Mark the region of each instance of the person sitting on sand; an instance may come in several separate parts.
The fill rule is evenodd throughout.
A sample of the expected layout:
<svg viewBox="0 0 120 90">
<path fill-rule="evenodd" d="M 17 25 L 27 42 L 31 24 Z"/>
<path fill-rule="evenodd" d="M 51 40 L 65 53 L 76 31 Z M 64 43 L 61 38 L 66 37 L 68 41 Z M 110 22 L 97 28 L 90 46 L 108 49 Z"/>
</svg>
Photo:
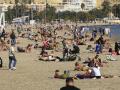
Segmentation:
<svg viewBox="0 0 120 90">
<path fill-rule="evenodd" d="M 93 59 L 89 59 L 88 65 L 89 67 L 93 67 L 95 63 L 95 60 Z"/>
<path fill-rule="evenodd" d="M 54 78 L 60 78 L 62 76 L 58 73 L 61 72 L 59 70 L 55 70 L 55 73 Z"/>
<path fill-rule="evenodd" d="M 67 58 L 69 53 L 69 49 L 67 45 L 65 46 L 67 47 L 63 48 L 63 59 Z"/>
<path fill-rule="evenodd" d="M 74 54 L 79 54 L 80 52 L 80 48 L 77 46 L 79 45 L 73 44 L 73 50 L 71 50 L 71 53 Z"/>
<path fill-rule="evenodd" d="M 18 46 L 17 49 L 18 52 L 26 52 L 26 49 L 23 47 Z"/>
<path fill-rule="evenodd" d="M 108 51 L 110 55 L 111 55 L 113 51 L 112 47 L 111 49 L 110 47 Z"/>
<path fill-rule="evenodd" d="M 59 75 L 61 74 L 59 74 L 59 70 L 55 70 L 54 78 L 62 79 L 66 79 L 66 78 L 70 77 L 70 74 L 69 69 L 67 72 L 65 69 L 64 74 Z"/>
<path fill-rule="evenodd" d="M 79 70 L 83 71 L 87 71 L 89 68 L 89 67 L 84 65 L 80 65 L 79 61 L 78 63 L 77 61 L 75 64 L 75 69 L 73 70 L 81 71 Z"/>
<path fill-rule="evenodd" d="M 103 67 L 103 64 L 100 58 L 95 62 L 97 63 L 99 67 Z"/>
<path fill-rule="evenodd" d="M 100 68 L 96 63 L 95 66 L 92 68 L 93 76 L 95 79 L 100 79 L 101 77 L 101 73 Z"/>
<path fill-rule="evenodd" d="M 79 62 L 76 62 L 75 65 L 75 70 L 79 71 L 81 68 L 81 66 Z"/>
<path fill-rule="evenodd" d="M 80 89 L 74 86 L 74 82 L 73 78 L 66 78 L 66 86 L 59 89 L 62 90 L 80 90 Z"/>
<path fill-rule="evenodd" d="M 73 50 L 71 50 L 69 51 L 70 55 L 75 55 L 78 61 L 81 61 L 80 54 L 80 50 L 79 46 L 74 43 L 73 46 Z"/>
<path fill-rule="evenodd" d="M 48 52 L 46 52 L 44 47 L 42 47 L 42 50 L 40 54 L 42 57 L 48 57 Z"/>
<path fill-rule="evenodd" d="M 30 53 L 33 45 L 32 44 L 28 44 L 26 48 L 26 52 L 29 52 Z"/>
<path fill-rule="evenodd" d="M 95 63 L 98 59 L 99 61 L 99 55 L 97 53 L 93 59 L 95 60 Z"/>
<path fill-rule="evenodd" d="M 46 38 L 43 42 L 43 45 L 46 49 L 49 45 L 49 43 L 47 39 Z"/>
<path fill-rule="evenodd" d="M 52 41 L 47 39 L 46 38 L 43 42 L 43 47 L 47 50 L 52 50 L 53 48 L 51 44 Z"/>
<path fill-rule="evenodd" d="M 82 39 L 77 39 L 76 42 L 78 45 L 86 45 L 85 41 L 82 37 Z"/>
</svg>

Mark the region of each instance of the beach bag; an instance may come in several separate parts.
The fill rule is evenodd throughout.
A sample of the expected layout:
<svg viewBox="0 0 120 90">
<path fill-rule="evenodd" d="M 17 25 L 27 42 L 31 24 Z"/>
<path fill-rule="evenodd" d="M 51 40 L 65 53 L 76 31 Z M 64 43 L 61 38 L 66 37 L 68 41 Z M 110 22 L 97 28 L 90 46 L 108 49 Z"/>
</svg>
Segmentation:
<svg viewBox="0 0 120 90">
<path fill-rule="evenodd" d="M 1 57 L 0 58 L 0 67 L 1 69 L 3 65 L 3 61 Z"/>
</svg>

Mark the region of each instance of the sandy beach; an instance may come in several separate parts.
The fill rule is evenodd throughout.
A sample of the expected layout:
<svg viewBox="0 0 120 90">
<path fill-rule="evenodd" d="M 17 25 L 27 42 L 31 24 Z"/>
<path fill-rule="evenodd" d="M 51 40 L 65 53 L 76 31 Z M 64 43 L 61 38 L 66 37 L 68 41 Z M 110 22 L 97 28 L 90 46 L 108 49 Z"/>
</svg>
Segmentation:
<svg viewBox="0 0 120 90">
<path fill-rule="evenodd" d="M 3 69 L 0 70 L 1 74 L 0 75 L 0 90 L 59 90 L 59 88 L 65 85 L 65 80 L 54 79 L 53 77 L 54 73 L 55 70 L 58 69 L 62 72 L 65 70 L 71 70 L 71 74 L 73 74 L 73 75 L 78 72 L 77 71 L 73 71 L 74 69 L 74 63 L 76 62 L 47 62 L 39 61 L 37 57 L 39 57 L 36 55 L 40 52 L 37 50 L 38 51 L 34 50 L 29 54 L 27 53 L 16 53 L 17 61 L 17 70 L 15 71 L 11 71 L 7 70 L 8 60 L 8 53 L 6 52 L 0 52 L 4 63 L 4 65 Z M 75 85 L 83 90 L 119 90 L 120 86 L 119 87 L 120 79 L 120 78 L 116 78 L 118 77 L 109 79 L 93 80 L 88 80 L 90 79 L 82 80 L 75 80 Z M 102 74 L 113 75 L 118 76 L 116 75 L 120 75 L 120 62 L 119 60 L 120 56 L 118 56 L 118 61 L 113 61 L 109 62 L 106 66 L 102 68 Z M 81 49 L 83 49 L 81 53 L 81 57 L 83 58 L 87 58 L 89 56 L 93 56 L 95 55 L 91 53 L 85 53 L 84 48 L 85 50 L 86 46 L 82 46 Z M 101 55 L 103 60 L 105 59 L 105 55 Z M 26 41 L 22 42 L 25 43 Z M 87 56 L 85 55 L 87 54 Z"/>
<path fill-rule="evenodd" d="M 3 68 L 0 69 L 0 90 L 58 90 L 62 87 L 65 86 L 65 80 L 57 79 L 53 78 L 54 76 L 54 71 L 57 69 L 59 69 L 62 74 L 64 70 L 70 70 L 71 74 L 71 75 L 75 75 L 75 74 L 80 72 L 78 71 L 73 71 L 74 69 L 74 65 L 76 61 L 68 62 L 49 62 L 39 61 L 38 58 L 40 51 L 39 49 L 35 50 L 34 48 L 31 53 L 15 53 L 17 60 L 17 67 L 16 65 L 17 70 L 15 71 L 8 70 L 8 64 L 9 60 L 8 55 L 8 51 L 2 51 L 1 50 L 0 55 L 3 60 Z M 120 86 L 119 84 L 120 82 L 120 78 L 118 77 L 113 77 L 115 78 L 102 79 L 98 80 L 90 79 L 79 80 L 75 80 L 75 86 L 79 87 L 82 90 L 119 90 Z M 109 75 L 120 76 L 120 60 L 119 62 L 120 56 L 116 56 L 116 57 L 118 61 L 109 61 L 105 66 L 101 68 L 102 75 Z M 80 55 L 82 59 L 81 64 L 86 58 L 90 57 L 92 58 L 97 54 L 93 53 L 88 53 L 86 50 L 87 46 L 86 45 L 84 46 L 80 46 L 80 51 L 81 49 Z M 25 46 L 30 43 L 34 43 L 32 41 L 25 39 L 18 38 L 17 40 L 21 43 L 16 46 Z M 106 55 L 105 53 L 101 54 L 100 55 L 100 59 L 101 57 L 102 61 L 105 61 Z M 61 52 L 63 51 L 58 51 L 60 52 L 54 52 L 54 55 L 62 55 Z M 93 42 L 87 42 L 87 44 L 93 44 Z M 64 33 L 62 32 L 58 34 L 62 35 Z M 112 45 L 114 45 L 113 43 Z"/>
</svg>

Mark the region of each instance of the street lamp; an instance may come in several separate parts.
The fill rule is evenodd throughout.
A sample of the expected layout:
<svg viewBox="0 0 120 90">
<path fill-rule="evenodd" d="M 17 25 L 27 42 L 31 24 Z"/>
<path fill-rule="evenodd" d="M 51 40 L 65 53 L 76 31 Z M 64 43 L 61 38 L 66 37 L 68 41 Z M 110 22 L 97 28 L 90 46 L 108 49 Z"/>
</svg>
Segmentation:
<svg viewBox="0 0 120 90">
<path fill-rule="evenodd" d="M 18 8 L 21 4 L 18 2 L 15 7 L 16 11 L 16 19 L 18 17 L 19 13 L 19 8 Z"/>
<path fill-rule="evenodd" d="M 45 2 L 45 18 L 44 22 L 46 25 L 47 19 L 46 21 L 47 17 L 47 0 Z"/>
<path fill-rule="evenodd" d="M 34 5 L 32 1 L 31 6 L 31 18 L 33 21 L 33 5 Z"/>
</svg>

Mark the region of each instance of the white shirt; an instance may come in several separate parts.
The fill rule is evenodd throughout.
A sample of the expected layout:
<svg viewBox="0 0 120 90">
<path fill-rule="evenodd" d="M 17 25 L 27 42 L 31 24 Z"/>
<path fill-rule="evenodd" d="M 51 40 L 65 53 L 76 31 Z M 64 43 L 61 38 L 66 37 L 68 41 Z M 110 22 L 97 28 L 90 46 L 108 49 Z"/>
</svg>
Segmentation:
<svg viewBox="0 0 120 90">
<path fill-rule="evenodd" d="M 110 32 L 110 28 L 105 28 L 105 33 L 107 36 Z"/>
<path fill-rule="evenodd" d="M 10 47 L 9 52 L 9 56 L 14 56 L 15 49 L 13 48 L 15 47 Z"/>
<path fill-rule="evenodd" d="M 96 77 L 97 76 L 101 76 L 100 67 L 93 67 L 93 71 Z"/>
</svg>

